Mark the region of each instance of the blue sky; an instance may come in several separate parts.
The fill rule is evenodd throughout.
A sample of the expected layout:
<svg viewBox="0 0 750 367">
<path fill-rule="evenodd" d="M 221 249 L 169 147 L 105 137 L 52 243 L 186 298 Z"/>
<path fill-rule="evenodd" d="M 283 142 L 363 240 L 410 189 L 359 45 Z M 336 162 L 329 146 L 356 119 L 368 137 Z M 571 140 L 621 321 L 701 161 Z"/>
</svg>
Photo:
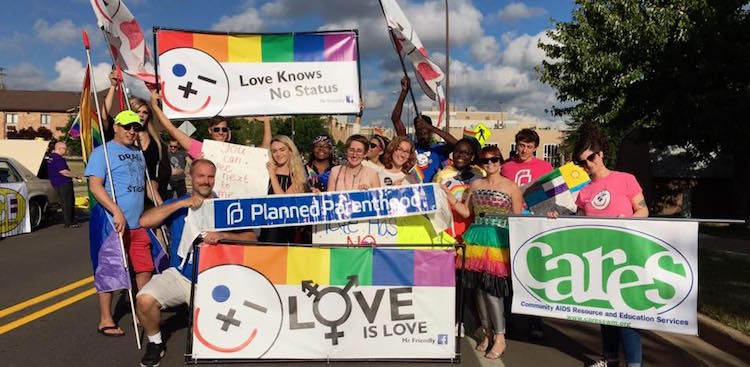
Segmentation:
<svg viewBox="0 0 750 367">
<path fill-rule="evenodd" d="M 571 0 L 542 1 L 470 0 L 450 0 L 451 30 L 451 104 L 460 108 L 474 108 L 484 110 L 497 110 L 502 100 L 504 110 L 547 121 L 557 120 L 543 112 L 555 103 L 553 90 L 539 82 L 533 68 L 545 57 L 535 44 L 552 25 L 551 20 L 569 21 L 573 5 Z M 359 28 L 360 36 L 363 93 L 367 107 L 363 119 L 365 123 L 381 124 L 388 119 L 402 73 L 395 53 L 387 38 L 385 23 L 377 0 L 249 0 L 234 2 L 225 1 L 123 0 L 140 23 L 147 39 L 151 39 L 152 26 L 245 32 L 283 32 Z M 28 0 L 14 3 L 12 10 L 0 13 L 0 66 L 6 69 L 5 83 L 8 89 L 79 90 L 86 60 L 79 33 L 82 28 L 88 29 L 92 40 L 92 56 L 100 90 L 105 84 L 110 61 L 101 34 L 96 28 L 96 21 L 89 0 Z M 443 0 L 398 0 L 434 60 L 440 65 L 445 65 Z M 431 101 L 421 96 L 421 91 L 416 95 L 422 110 L 434 108 Z M 135 94 L 144 94 L 145 90 L 138 81 L 128 81 Z"/>
</svg>

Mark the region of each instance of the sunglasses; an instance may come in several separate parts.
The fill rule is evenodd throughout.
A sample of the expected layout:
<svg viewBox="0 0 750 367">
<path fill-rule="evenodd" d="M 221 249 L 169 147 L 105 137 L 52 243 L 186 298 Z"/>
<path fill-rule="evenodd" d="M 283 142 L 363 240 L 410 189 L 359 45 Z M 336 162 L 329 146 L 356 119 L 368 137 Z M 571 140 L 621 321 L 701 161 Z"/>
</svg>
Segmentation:
<svg viewBox="0 0 750 367">
<path fill-rule="evenodd" d="M 380 149 L 380 146 L 378 144 L 374 143 L 370 143 L 369 145 L 371 149 Z"/>
<path fill-rule="evenodd" d="M 211 130 L 212 132 L 217 133 L 221 132 L 225 133 L 229 132 L 229 128 L 225 127 L 213 127 Z"/>
<path fill-rule="evenodd" d="M 132 124 L 123 125 L 119 125 L 126 131 L 135 130 L 136 132 L 140 132 L 145 130 L 145 127 L 144 127 L 139 124 L 135 123 L 130 123 Z"/>
<path fill-rule="evenodd" d="M 481 165 L 489 164 L 490 162 L 494 163 L 498 163 L 501 162 L 501 158 L 499 157 L 490 157 L 488 158 L 480 158 L 479 161 Z"/>
<path fill-rule="evenodd" d="M 586 160 L 574 160 L 574 163 L 579 166 L 584 167 L 585 167 L 586 161 L 593 162 L 595 161 L 596 155 L 600 152 L 593 152 L 584 159 Z"/>
<path fill-rule="evenodd" d="M 170 145 L 169 148 L 172 148 L 177 149 L 178 147 L 179 146 Z"/>
</svg>

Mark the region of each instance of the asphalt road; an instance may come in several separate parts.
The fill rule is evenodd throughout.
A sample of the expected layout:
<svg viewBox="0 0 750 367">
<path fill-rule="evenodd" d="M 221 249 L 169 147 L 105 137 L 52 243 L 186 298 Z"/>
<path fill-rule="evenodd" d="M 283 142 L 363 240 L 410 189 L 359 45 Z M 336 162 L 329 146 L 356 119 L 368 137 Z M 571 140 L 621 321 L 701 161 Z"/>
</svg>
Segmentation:
<svg viewBox="0 0 750 367">
<path fill-rule="evenodd" d="M 137 350 L 126 298 L 116 295 L 121 301 L 116 313 L 120 325 L 127 333 L 126 337 L 115 338 L 103 337 L 97 333 L 98 305 L 90 278 L 92 274 L 88 246 L 88 223 L 77 229 L 65 229 L 60 225 L 52 225 L 32 233 L 0 240 L 0 366 L 137 366 L 143 352 Z M 541 342 L 529 339 L 523 320 L 514 320 L 514 331 L 508 335 L 508 346 L 502 361 L 509 366 L 584 366 L 596 360 L 600 350 L 599 326 L 556 320 L 547 320 L 545 328 L 546 336 Z M 678 340 L 644 331 L 644 346 L 645 366 L 682 366 L 711 365 L 715 363 L 699 359 L 701 349 L 710 355 L 722 354 L 696 337 L 682 337 Z M 163 329 L 167 342 L 167 354 L 161 366 L 182 366 L 184 360 L 187 320 L 187 311 L 178 309 L 163 314 Z M 469 338 L 462 338 L 462 366 L 501 366 L 501 362 L 487 360 L 473 350 L 475 342 Z M 355 366 L 407 366 L 411 363 L 349 362 L 336 365 Z M 325 362 L 282 364 L 293 366 L 323 365 Z M 728 357 L 725 363 L 743 365 Z M 55 290 L 54 294 L 32 300 Z M 66 290 L 59 288 L 76 282 Z M 430 363 L 419 366 L 443 365 Z M 275 363 L 262 365 L 279 366 Z"/>
</svg>

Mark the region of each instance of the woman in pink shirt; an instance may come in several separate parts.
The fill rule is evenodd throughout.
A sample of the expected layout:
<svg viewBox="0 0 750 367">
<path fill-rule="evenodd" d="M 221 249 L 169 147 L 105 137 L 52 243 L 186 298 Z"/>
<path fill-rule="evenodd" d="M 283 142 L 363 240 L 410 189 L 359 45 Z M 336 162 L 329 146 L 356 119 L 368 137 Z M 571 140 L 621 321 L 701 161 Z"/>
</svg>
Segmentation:
<svg viewBox="0 0 750 367">
<path fill-rule="evenodd" d="M 579 129 L 579 138 L 574 147 L 574 163 L 582 167 L 591 178 L 591 182 L 580 191 L 576 202 L 579 209 L 578 213 L 588 216 L 597 217 L 648 217 L 648 209 L 640 186 L 633 175 L 608 169 L 604 162 L 604 152 L 607 151 L 608 143 L 606 138 L 595 123 L 583 123 Z M 640 333 L 637 329 L 601 325 L 603 352 L 603 359 L 592 366 L 603 367 L 610 365 L 618 365 L 619 344 L 622 343 L 628 367 L 642 366 L 642 345 Z M 549 213 L 554 217 L 557 213 Z"/>
</svg>

